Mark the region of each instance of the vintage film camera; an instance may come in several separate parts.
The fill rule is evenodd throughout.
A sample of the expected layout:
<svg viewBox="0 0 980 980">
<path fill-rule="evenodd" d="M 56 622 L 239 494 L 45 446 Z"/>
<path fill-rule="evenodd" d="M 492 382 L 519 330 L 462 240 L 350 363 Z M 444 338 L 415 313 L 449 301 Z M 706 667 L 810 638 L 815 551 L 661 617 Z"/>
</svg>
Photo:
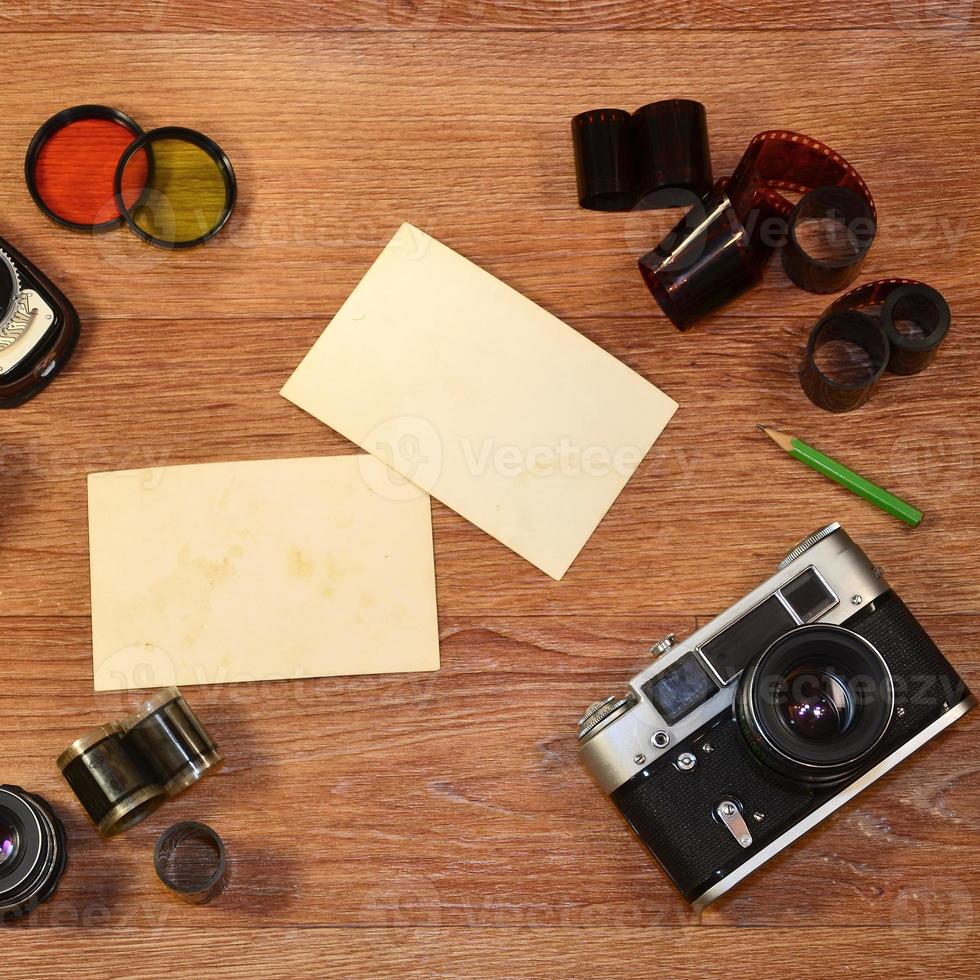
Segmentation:
<svg viewBox="0 0 980 980">
<path fill-rule="evenodd" d="M 31 398 L 46 386 L 64 365 L 73 351 L 79 337 L 79 322 L 76 312 L 62 293 L 31 263 L 8 243 L 0 239 L 0 408 L 16 407 Z"/>
<path fill-rule="evenodd" d="M 776 574 L 682 643 L 669 636 L 653 647 L 656 662 L 631 678 L 626 694 L 593 704 L 579 722 L 580 757 L 687 900 L 702 909 L 966 713 L 976 703 L 963 681 L 863 551 L 835 523 L 807 537 L 784 558 Z"/>
</svg>

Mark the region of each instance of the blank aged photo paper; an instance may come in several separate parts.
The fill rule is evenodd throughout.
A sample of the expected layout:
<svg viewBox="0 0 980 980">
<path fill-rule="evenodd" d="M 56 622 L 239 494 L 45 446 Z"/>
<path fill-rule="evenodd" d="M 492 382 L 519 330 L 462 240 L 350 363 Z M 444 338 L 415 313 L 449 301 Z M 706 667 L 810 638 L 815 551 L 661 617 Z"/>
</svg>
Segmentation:
<svg viewBox="0 0 980 980">
<path fill-rule="evenodd" d="M 676 410 L 675 401 L 568 325 L 436 240 L 408 224 L 401 227 L 282 389 L 282 395 L 391 466 L 408 481 L 432 495 L 551 576 L 560 580 Z"/>
<path fill-rule="evenodd" d="M 398 498 L 377 491 L 386 485 L 386 467 L 371 456 L 356 456 L 220 463 L 94 474 L 88 477 L 94 676 L 96 691 L 275 679 L 436 670 L 440 665 L 429 497 Z"/>
</svg>

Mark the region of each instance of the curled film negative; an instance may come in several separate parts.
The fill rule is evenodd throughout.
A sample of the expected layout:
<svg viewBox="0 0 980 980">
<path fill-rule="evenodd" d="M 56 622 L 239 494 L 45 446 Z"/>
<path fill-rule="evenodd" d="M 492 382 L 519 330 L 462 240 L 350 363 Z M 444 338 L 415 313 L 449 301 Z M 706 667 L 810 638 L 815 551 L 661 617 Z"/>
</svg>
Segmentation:
<svg viewBox="0 0 980 980">
<path fill-rule="evenodd" d="M 873 208 L 869 200 L 848 187 L 840 186 L 821 186 L 803 195 L 789 216 L 786 241 L 781 253 L 784 270 L 791 281 L 801 288 L 811 292 L 824 294 L 837 292 L 848 287 L 855 279 L 875 237 L 877 226 Z M 807 235 L 810 226 L 819 226 L 820 235 Z"/>
<path fill-rule="evenodd" d="M 710 190 L 712 180 L 706 111 L 703 104 L 690 99 L 666 99 L 644 105 L 631 114 L 627 110 L 611 108 L 589 110 L 572 118 L 572 131 L 580 207 L 609 212 L 684 206 Z"/>
<path fill-rule="evenodd" d="M 800 380 L 804 391 L 813 403 L 833 413 L 849 411 L 867 402 L 885 371 L 900 375 L 917 374 L 931 363 L 948 332 L 951 321 L 949 306 L 943 296 L 931 286 L 911 279 L 884 279 L 863 284 L 835 300 L 813 327 L 800 370 Z M 821 351 L 834 343 L 843 349 L 835 364 L 822 363 Z"/>
<path fill-rule="evenodd" d="M 159 838 L 154 850 L 154 867 L 161 882 L 185 902 L 198 905 L 206 904 L 223 892 L 228 884 L 228 867 L 225 844 L 219 834 L 206 824 L 193 821 L 184 821 L 170 827 Z"/>
<path fill-rule="evenodd" d="M 662 242 L 638 261 L 642 276 L 661 308 L 679 329 L 685 329 L 759 282 L 774 251 L 785 243 L 794 206 L 781 192 L 788 191 L 806 195 L 819 188 L 847 188 L 860 198 L 873 223 L 878 219 L 868 186 L 853 167 L 833 149 L 803 134 L 780 130 L 760 132 L 753 138 L 731 177 L 717 182 L 711 192 L 681 220 Z"/>
<path fill-rule="evenodd" d="M 880 318 L 891 348 L 887 371 L 900 375 L 912 375 L 920 372 L 931 364 L 948 334 L 951 324 L 951 313 L 948 303 L 940 292 L 931 286 L 913 279 L 889 278 L 865 283 L 840 297 L 831 305 L 830 310 L 854 309 L 875 314 Z"/>
<path fill-rule="evenodd" d="M 103 837 L 112 837 L 133 827 L 166 801 L 166 793 L 144 760 L 130 752 L 125 740 L 125 730 L 121 724 L 109 722 L 73 742 L 59 757 L 57 764 L 63 776 Z"/>
<path fill-rule="evenodd" d="M 224 757 L 217 745 L 175 686 L 163 690 L 144 703 L 137 713 L 121 723 L 126 731 L 126 742 L 130 751 L 144 760 L 158 782 L 170 796 L 175 796 L 201 779 L 203 775 L 223 762 Z"/>
<path fill-rule="evenodd" d="M 104 837 L 112 837 L 133 827 L 163 803 L 195 783 L 206 773 L 222 763 L 224 758 L 217 745 L 176 688 L 167 688 L 146 701 L 135 714 L 124 721 L 107 723 L 73 742 L 57 760 L 57 765 L 81 804 Z"/>
</svg>

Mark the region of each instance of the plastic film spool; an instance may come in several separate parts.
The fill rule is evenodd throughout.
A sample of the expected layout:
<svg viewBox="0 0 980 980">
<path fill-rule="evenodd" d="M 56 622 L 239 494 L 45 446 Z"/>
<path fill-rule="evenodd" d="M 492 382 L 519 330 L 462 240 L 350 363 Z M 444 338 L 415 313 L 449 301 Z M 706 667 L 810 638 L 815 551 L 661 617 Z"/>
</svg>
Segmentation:
<svg viewBox="0 0 980 980">
<path fill-rule="evenodd" d="M 175 796 L 197 782 L 204 774 L 224 761 L 224 756 L 197 716 L 183 698 L 178 689 L 174 687 L 163 690 L 145 703 L 141 709 L 123 723 L 126 733 L 126 743 L 131 753 L 142 758 L 169 796 Z"/>
<path fill-rule="evenodd" d="M 817 322 L 811 332 L 800 372 L 801 387 L 813 403 L 826 410 L 837 413 L 850 411 L 863 405 L 871 396 L 889 361 L 890 346 L 883 327 L 878 320 L 859 310 L 829 310 Z M 865 353 L 868 359 L 867 368 L 861 376 L 842 380 L 826 374 L 818 365 L 816 356 L 821 347 L 834 341 L 854 345 Z"/>
<path fill-rule="evenodd" d="M 847 187 L 823 186 L 809 192 L 802 197 L 789 216 L 787 240 L 782 252 L 783 267 L 789 278 L 799 287 L 814 293 L 832 293 L 847 288 L 855 279 L 875 237 L 876 225 L 874 210 L 868 200 Z M 806 224 L 817 221 L 832 223 L 833 233 L 826 235 L 826 242 L 833 245 L 832 254 L 813 256 L 800 239 L 800 231 Z"/>
<path fill-rule="evenodd" d="M 129 751 L 125 741 L 125 731 L 119 723 L 109 723 L 96 729 L 72 743 L 57 760 L 58 768 L 103 837 L 112 837 L 136 825 L 165 801 L 166 793 L 144 761 Z"/>
<path fill-rule="evenodd" d="M 207 825 L 190 820 L 173 825 L 161 835 L 154 850 L 154 865 L 158 876 L 163 884 L 185 902 L 197 905 L 206 904 L 222 893 L 228 885 L 228 869 L 225 845 L 220 836 Z"/>
<path fill-rule="evenodd" d="M 757 284 L 774 250 L 784 244 L 793 204 L 779 192 L 785 190 L 805 194 L 819 187 L 847 187 L 865 200 L 872 217 L 876 220 L 875 204 L 861 176 L 836 151 L 805 135 L 786 131 L 766 131 L 753 138 L 731 178 L 719 181 L 710 195 L 690 212 L 657 247 L 638 260 L 642 276 L 666 314 L 677 327 L 683 330 Z M 738 250 L 738 260 L 733 262 L 728 252 Z"/>
<path fill-rule="evenodd" d="M 668 99 L 647 104 L 632 114 L 623 109 L 603 108 L 580 113 L 571 120 L 580 207 L 592 210 L 611 211 L 666 208 L 685 205 L 711 190 L 712 178 L 705 106 L 698 102 L 685 99 Z"/>
<path fill-rule="evenodd" d="M 828 311 L 854 309 L 870 312 L 877 312 L 891 347 L 887 371 L 899 375 L 913 375 L 927 368 L 935 358 L 950 329 L 952 317 L 948 303 L 939 291 L 924 283 L 909 279 L 883 279 L 863 284 L 836 300 Z"/>
</svg>

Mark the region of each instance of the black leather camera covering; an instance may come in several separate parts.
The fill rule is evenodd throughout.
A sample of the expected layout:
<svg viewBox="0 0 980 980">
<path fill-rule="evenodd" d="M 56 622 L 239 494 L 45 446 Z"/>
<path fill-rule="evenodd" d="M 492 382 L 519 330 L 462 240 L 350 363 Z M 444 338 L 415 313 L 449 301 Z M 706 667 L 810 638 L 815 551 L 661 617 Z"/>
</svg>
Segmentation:
<svg viewBox="0 0 980 980">
<path fill-rule="evenodd" d="M 895 687 L 896 714 L 883 740 L 865 763 L 846 780 L 829 788 L 809 787 L 781 777 L 752 756 L 731 708 L 715 718 L 710 724 L 658 760 L 658 767 L 638 774 L 610 795 L 628 822 L 688 901 L 693 901 L 812 811 L 834 796 L 970 694 L 965 684 L 898 596 L 889 591 L 842 625 L 872 642 L 889 666 Z M 744 849 L 714 815 L 715 807 L 724 797 L 739 800 L 754 842 Z M 698 760 L 694 770 L 682 771 L 674 763 L 683 752 L 693 752 Z"/>
</svg>

